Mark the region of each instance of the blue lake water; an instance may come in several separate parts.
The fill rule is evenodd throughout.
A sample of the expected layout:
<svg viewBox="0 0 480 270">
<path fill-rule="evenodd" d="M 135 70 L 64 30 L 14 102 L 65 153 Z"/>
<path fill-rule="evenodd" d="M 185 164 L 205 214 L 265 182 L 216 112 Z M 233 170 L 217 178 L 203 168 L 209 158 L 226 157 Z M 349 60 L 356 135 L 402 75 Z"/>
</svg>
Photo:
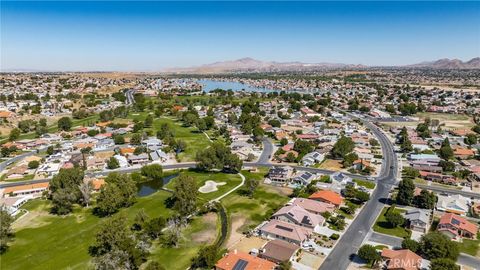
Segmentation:
<svg viewBox="0 0 480 270">
<path fill-rule="evenodd" d="M 266 88 L 261 88 L 238 82 L 225 81 L 207 80 L 199 80 L 198 82 L 203 85 L 202 86 L 202 90 L 205 92 L 209 92 L 216 89 L 230 90 L 235 91 L 257 92 L 268 92 L 275 91 L 277 90 Z"/>
</svg>

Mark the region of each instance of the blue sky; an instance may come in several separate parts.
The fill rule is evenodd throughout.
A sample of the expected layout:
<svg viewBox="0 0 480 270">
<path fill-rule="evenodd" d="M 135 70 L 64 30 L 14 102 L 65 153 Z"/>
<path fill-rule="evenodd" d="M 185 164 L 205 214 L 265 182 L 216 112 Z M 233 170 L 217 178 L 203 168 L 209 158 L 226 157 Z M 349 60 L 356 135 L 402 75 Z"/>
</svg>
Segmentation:
<svg viewBox="0 0 480 270">
<path fill-rule="evenodd" d="M 373 65 L 401 65 L 442 58 L 456 58 L 467 60 L 480 55 L 480 2 L 273 2 L 97 2 L 40 2 L 1 1 L 1 70 L 21 69 L 44 70 L 107 70 L 130 71 L 157 71 L 167 67 L 183 67 L 248 57 L 264 60 L 315 62 L 330 62 Z"/>
</svg>

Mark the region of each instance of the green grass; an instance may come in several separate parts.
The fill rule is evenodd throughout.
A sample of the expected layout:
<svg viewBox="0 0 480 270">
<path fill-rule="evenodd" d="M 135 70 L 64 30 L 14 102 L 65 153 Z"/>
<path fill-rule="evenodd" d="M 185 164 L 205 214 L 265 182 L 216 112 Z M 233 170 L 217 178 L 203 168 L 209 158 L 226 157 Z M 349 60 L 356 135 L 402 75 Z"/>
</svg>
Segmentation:
<svg viewBox="0 0 480 270">
<path fill-rule="evenodd" d="M 202 132 L 198 132 L 197 128 L 191 127 L 185 127 L 180 121 L 170 118 L 161 117 L 163 118 L 155 118 L 152 129 L 150 129 L 155 137 L 156 131 L 160 129 L 161 124 L 165 123 L 169 124 L 170 127 L 174 133 L 174 138 L 177 140 L 182 140 L 186 142 L 187 146 L 186 150 L 178 155 L 182 162 L 190 161 L 194 161 L 197 152 L 206 148 L 211 144 L 207 137 Z M 143 121 L 148 114 L 144 112 L 142 113 L 134 113 L 129 115 L 129 118 Z"/>
<path fill-rule="evenodd" d="M 460 244 L 459 242 L 459 249 L 461 253 L 465 253 L 473 256 L 477 256 L 478 251 L 479 253 L 480 245 L 480 239 L 474 240 L 464 238 Z"/>
<path fill-rule="evenodd" d="M 241 189 L 234 192 L 224 199 L 222 202 L 226 209 L 230 219 L 233 217 L 245 218 L 245 222 L 240 230 L 244 230 L 257 225 L 263 221 L 269 219 L 271 215 L 275 211 L 281 207 L 291 199 L 285 195 L 281 194 L 273 187 L 264 184 L 260 184 L 255 191 L 253 198 L 243 195 Z M 246 171 L 242 171 L 242 173 L 246 178 L 251 177 L 258 179 L 263 179 L 264 174 L 261 170 L 260 173 L 250 173 Z"/>
<path fill-rule="evenodd" d="M 199 193 L 199 203 L 202 204 L 218 197 L 230 190 L 241 183 L 241 179 L 239 175 L 235 174 L 229 174 L 218 172 L 197 172 L 193 170 L 185 170 L 180 173 L 190 176 L 195 179 L 198 187 L 203 186 L 206 181 L 211 180 L 217 182 L 226 182 L 226 184 L 221 186 L 217 186 L 217 191 L 209 193 Z M 175 179 L 174 179 L 164 187 L 173 189 Z"/>
<path fill-rule="evenodd" d="M 374 189 L 375 187 L 375 183 L 371 181 L 364 180 L 358 179 L 356 179 L 352 180 L 356 183 L 358 184 L 356 185 L 362 186 L 369 189 Z"/>
<path fill-rule="evenodd" d="M 90 209 L 75 208 L 74 213 L 64 217 L 48 214 L 50 207 L 50 202 L 45 200 L 35 200 L 27 203 L 24 207 L 33 214 L 40 214 L 35 219 L 29 222 L 29 226 L 20 229 L 15 232 L 15 238 L 7 252 L 1 256 L 2 269 L 88 269 L 91 258 L 88 253 L 88 246 L 93 243 L 95 234 L 102 219 L 92 214 Z M 161 215 L 166 217 L 170 215 L 170 210 L 165 208 L 164 201 L 171 195 L 163 190 L 146 197 L 139 198 L 136 204 L 129 208 L 119 211 L 126 214 L 129 220 L 132 221 L 138 211 L 143 208 L 150 217 L 156 217 Z"/>
<path fill-rule="evenodd" d="M 166 269 L 186 269 L 190 266 L 192 257 L 195 257 L 198 251 L 203 245 L 202 243 L 194 241 L 193 235 L 202 231 L 207 227 L 214 226 L 218 227 L 217 224 L 207 224 L 203 221 L 201 217 L 195 217 L 190 223 L 182 232 L 183 237 L 179 243 L 179 247 L 175 248 L 171 248 L 163 247 L 157 241 L 149 258 L 150 259 L 158 262 Z"/>
<path fill-rule="evenodd" d="M 408 230 L 404 228 L 399 226 L 394 228 L 392 228 L 386 220 L 385 214 L 386 214 L 388 208 L 386 207 L 385 207 L 380 214 L 373 227 L 373 230 L 376 232 L 385 234 L 395 236 L 402 238 L 406 238 L 410 237 L 411 232 Z M 396 209 L 393 211 L 400 213 L 402 213 L 406 211 L 401 209 L 400 209 Z"/>
</svg>

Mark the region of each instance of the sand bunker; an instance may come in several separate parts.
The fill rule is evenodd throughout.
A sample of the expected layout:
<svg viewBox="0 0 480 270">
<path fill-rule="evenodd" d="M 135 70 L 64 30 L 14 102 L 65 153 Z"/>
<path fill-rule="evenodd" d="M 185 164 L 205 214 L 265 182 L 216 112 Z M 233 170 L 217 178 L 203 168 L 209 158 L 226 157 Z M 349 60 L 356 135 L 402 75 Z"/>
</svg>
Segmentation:
<svg viewBox="0 0 480 270">
<path fill-rule="evenodd" d="M 211 180 L 207 180 L 203 186 L 198 189 L 200 193 L 210 193 L 218 190 L 217 186 L 221 186 L 227 184 L 224 182 L 216 182 Z"/>
</svg>

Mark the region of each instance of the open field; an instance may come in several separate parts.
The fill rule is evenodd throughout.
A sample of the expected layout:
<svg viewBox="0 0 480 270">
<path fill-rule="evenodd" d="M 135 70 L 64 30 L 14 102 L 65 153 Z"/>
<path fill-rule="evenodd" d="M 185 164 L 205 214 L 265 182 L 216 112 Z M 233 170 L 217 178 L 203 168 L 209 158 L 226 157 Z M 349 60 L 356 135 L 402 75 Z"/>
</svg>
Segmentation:
<svg viewBox="0 0 480 270">
<path fill-rule="evenodd" d="M 331 170 L 336 171 L 342 170 L 343 169 L 343 165 L 342 165 L 340 160 L 325 159 L 318 167 L 318 168 L 323 169 Z"/>
<path fill-rule="evenodd" d="M 388 207 L 384 207 L 384 208 L 380 214 L 373 227 L 373 230 L 376 232 L 385 234 L 395 236 L 402 238 L 405 238 L 410 237 L 411 232 L 408 230 L 402 227 L 398 226 L 394 228 L 392 228 L 386 220 L 385 214 L 386 214 Z M 401 213 L 405 212 L 405 210 L 399 209 L 394 209 L 395 212 Z"/>
</svg>

